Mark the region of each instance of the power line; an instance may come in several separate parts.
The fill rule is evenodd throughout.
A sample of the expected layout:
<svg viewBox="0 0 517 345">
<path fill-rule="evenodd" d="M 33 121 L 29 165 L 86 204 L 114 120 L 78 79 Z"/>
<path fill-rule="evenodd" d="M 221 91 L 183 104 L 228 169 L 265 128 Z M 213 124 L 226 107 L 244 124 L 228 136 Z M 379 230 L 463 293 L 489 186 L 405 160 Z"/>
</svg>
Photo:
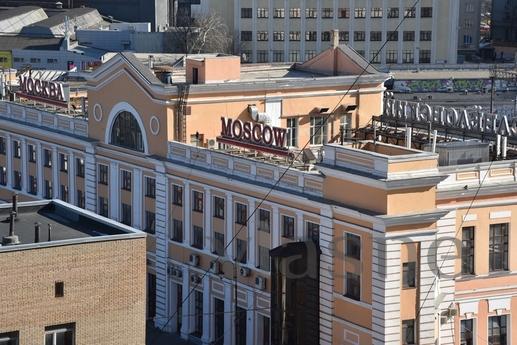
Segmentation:
<svg viewBox="0 0 517 345">
<path fill-rule="evenodd" d="M 337 103 L 329 113 L 323 117 L 324 119 L 322 125 L 318 126 L 307 142 L 305 144 L 299 151 L 265 195 L 261 199 L 247 218 L 245 223 L 241 225 L 239 229 L 224 248 L 225 252 L 237 237 L 257 211 L 267 199 L 270 195 L 278 186 L 280 182 L 287 173 L 292 167 L 295 161 L 301 156 L 303 152 L 310 144 L 312 140 L 322 129 L 327 123 L 330 117 L 337 109 L 345 98 L 363 75 L 376 59 L 380 53 L 385 47 L 389 41 L 386 39 L 382 45 L 373 57 L 364 68 L 347 90 L 341 97 Z M 209 269 L 207 269 L 200 278 L 199 282 L 194 285 L 181 303 L 183 305 L 189 298 L 203 279 L 209 272 Z M 408 17 L 410 13 L 406 13 L 400 22 L 393 31 L 397 31 Z M 167 321 L 160 330 L 162 331 L 177 314 L 178 310 L 169 317 Z M 422 0 L 416 0 L 414 4 L 411 8 L 411 10 L 415 10 L 417 5 Z M 158 335 L 149 345 L 154 345 L 159 336 Z M 214 262 L 218 262 L 223 256 L 218 255 Z M 236 261 L 233 265 L 237 265 Z"/>
</svg>

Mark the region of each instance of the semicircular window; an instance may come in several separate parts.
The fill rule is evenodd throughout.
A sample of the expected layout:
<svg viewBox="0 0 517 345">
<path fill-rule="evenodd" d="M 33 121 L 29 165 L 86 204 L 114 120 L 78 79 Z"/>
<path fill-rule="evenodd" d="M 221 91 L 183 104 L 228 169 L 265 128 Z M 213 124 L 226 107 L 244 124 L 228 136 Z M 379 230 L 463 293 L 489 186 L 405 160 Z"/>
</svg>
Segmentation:
<svg viewBox="0 0 517 345">
<path fill-rule="evenodd" d="M 142 134 L 138 123 L 135 118 L 131 113 L 126 111 L 121 111 L 117 116 L 112 127 L 111 134 L 111 144 L 123 147 L 142 152 L 144 152 L 144 148 Z"/>
</svg>

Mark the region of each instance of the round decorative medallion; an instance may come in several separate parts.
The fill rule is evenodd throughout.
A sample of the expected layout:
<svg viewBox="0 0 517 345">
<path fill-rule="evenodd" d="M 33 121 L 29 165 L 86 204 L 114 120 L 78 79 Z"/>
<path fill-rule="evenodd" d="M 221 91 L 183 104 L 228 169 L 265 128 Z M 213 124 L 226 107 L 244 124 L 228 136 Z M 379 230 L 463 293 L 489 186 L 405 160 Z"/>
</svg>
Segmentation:
<svg viewBox="0 0 517 345">
<path fill-rule="evenodd" d="M 152 134 L 156 136 L 159 133 L 160 129 L 160 124 L 158 119 L 156 116 L 152 116 L 150 119 L 150 129 Z"/>
<path fill-rule="evenodd" d="M 95 104 L 93 108 L 93 113 L 94 119 L 98 122 L 100 122 L 101 121 L 103 116 L 102 112 L 102 108 L 100 104 Z"/>
</svg>

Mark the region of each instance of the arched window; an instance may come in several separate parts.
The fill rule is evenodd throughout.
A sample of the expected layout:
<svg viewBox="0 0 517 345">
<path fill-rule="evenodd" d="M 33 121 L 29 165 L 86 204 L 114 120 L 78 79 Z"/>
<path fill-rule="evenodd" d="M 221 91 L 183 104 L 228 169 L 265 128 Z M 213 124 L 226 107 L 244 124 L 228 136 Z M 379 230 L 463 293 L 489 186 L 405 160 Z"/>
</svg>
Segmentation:
<svg viewBox="0 0 517 345">
<path fill-rule="evenodd" d="M 126 111 L 121 111 L 117 116 L 112 127 L 111 134 L 111 144 L 123 147 L 142 152 L 144 152 L 144 147 L 142 135 L 139 125 L 135 118 L 131 113 Z"/>
</svg>

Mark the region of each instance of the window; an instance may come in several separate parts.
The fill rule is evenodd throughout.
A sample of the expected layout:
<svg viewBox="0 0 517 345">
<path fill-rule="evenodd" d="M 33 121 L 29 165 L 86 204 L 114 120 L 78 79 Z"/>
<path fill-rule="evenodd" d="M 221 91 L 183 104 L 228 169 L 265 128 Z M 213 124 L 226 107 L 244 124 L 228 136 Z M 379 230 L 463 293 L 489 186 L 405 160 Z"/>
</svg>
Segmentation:
<svg viewBox="0 0 517 345">
<path fill-rule="evenodd" d="M 270 212 L 267 210 L 263 209 L 259 209 L 259 223 L 258 230 L 261 231 L 269 233 L 270 231 Z"/>
<path fill-rule="evenodd" d="M 235 223 L 243 225 L 246 225 L 247 221 L 247 205 L 245 205 L 240 203 L 236 203 L 236 214 Z"/>
<path fill-rule="evenodd" d="M 406 7 L 404 11 L 404 17 L 409 18 L 415 18 L 416 16 L 416 8 L 414 7 Z"/>
<path fill-rule="evenodd" d="M 60 169 L 61 172 L 67 172 L 68 170 L 68 156 L 65 154 L 60 153 L 59 155 Z"/>
<path fill-rule="evenodd" d="M 354 41 L 365 41 L 365 32 L 363 31 L 354 31 Z"/>
<path fill-rule="evenodd" d="M 84 209 L 85 207 L 85 196 L 83 191 L 81 190 L 77 190 L 76 193 L 76 198 L 77 198 L 76 202 L 77 206 Z"/>
<path fill-rule="evenodd" d="M 14 184 L 13 188 L 17 190 L 21 190 L 22 188 L 22 176 L 20 171 L 16 171 L 16 169 L 13 173 L 14 177 Z"/>
<path fill-rule="evenodd" d="M 355 13 L 354 11 L 355 17 L 356 18 L 366 18 L 366 9 L 364 8 L 355 8 Z"/>
<path fill-rule="evenodd" d="M 316 55 L 316 51 L 314 50 L 306 50 L 305 55 L 305 60 L 307 61 L 315 57 Z"/>
<path fill-rule="evenodd" d="M 282 31 L 276 31 L 274 32 L 273 33 L 273 40 L 276 41 L 284 41 L 284 32 Z"/>
<path fill-rule="evenodd" d="M 52 167 L 52 152 L 50 150 L 44 149 L 44 166 L 47 167 Z"/>
<path fill-rule="evenodd" d="M 391 8 L 388 8 L 388 18 L 399 18 L 399 8 L 395 7 Z"/>
<path fill-rule="evenodd" d="M 268 10 L 267 8 L 258 8 L 257 11 L 257 18 L 267 18 L 269 17 Z"/>
<path fill-rule="evenodd" d="M 4 166 L 0 167 L 0 185 L 1 185 L 5 186 L 7 183 L 7 176 L 6 167 L 2 167 Z"/>
<path fill-rule="evenodd" d="M 236 242 L 236 261 L 245 264 L 247 261 L 247 241 L 239 239 L 237 239 Z"/>
<path fill-rule="evenodd" d="M 252 18 L 252 8 L 241 8 L 241 18 Z"/>
<path fill-rule="evenodd" d="M 193 200 L 193 211 L 198 212 L 203 212 L 203 201 L 204 203 L 203 197 L 203 193 L 198 191 L 194 191 L 192 192 Z"/>
<path fill-rule="evenodd" d="M 290 18 L 301 18 L 301 12 L 300 8 L 291 8 L 289 12 Z"/>
<path fill-rule="evenodd" d="M 353 273 L 349 272 L 345 272 L 345 289 L 346 287 L 345 295 L 346 297 L 359 301 L 360 299 L 360 275 Z"/>
<path fill-rule="evenodd" d="M 51 64 L 53 63 L 57 63 L 58 60 L 55 58 L 48 58 L 47 61 L 47 63 Z"/>
<path fill-rule="evenodd" d="M 60 185 L 60 199 L 63 201 L 68 202 L 68 186 L 66 185 Z"/>
<path fill-rule="evenodd" d="M 13 157 L 16 158 L 21 158 L 21 146 L 20 141 L 14 140 L 13 141 Z"/>
<path fill-rule="evenodd" d="M 371 9 L 371 18 L 382 18 L 383 16 L 383 9 L 378 7 L 375 7 Z"/>
<path fill-rule="evenodd" d="M 276 8 L 274 9 L 274 13 L 273 17 L 276 18 L 284 18 L 285 16 L 285 9 L 283 8 Z"/>
<path fill-rule="evenodd" d="M 259 268 L 265 271 L 270 271 L 270 263 L 269 248 L 261 246 L 258 246 L 259 262 Z"/>
<path fill-rule="evenodd" d="M 64 282 L 60 281 L 56 282 L 55 283 L 55 297 L 58 298 L 64 297 Z"/>
<path fill-rule="evenodd" d="M 34 163 L 36 162 L 36 150 L 34 145 L 30 144 L 27 145 L 28 155 L 28 161 Z"/>
<path fill-rule="evenodd" d="M 6 142 L 4 137 L 0 137 L 0 154 L 5 155 L 6 153 Z"/>
<path fill-rule="evenodd" d="M 331 32 L 329 31 L 323 31 L 321 34 L 321 41 L 327 41 L 327 42 L 331 40 Z"/>
<path fill-rule="evenodd" d="M 314 223 L 310 222 L 307 222 L 307 238 L 317 244 L 319 243 L 319 224 Z"/>
<path fill-rule="evenodd" d="M 132 222 L 132 216 L 131 205 L 130 205 L 123 203 L 122 204 L 122 217 L 121 222 L 126 225 L 131 226 Z"/>
<path fill-rule="evenodd" d="M 144 150 L 144 146 L 142 134 L 138 123 L 134 116 L 130 113 L 126 111 L 121 111 L 117 116 L 114 122 L 111 132 L 111 144 L 138 151 L 143 152 Z"/>
<path fill-rule="evenodd" d="M 259 332 L 258 334 L 260 338 L 259 339 L 259 344 L 262 345 L 271 345 L 270 326 L 270 318 L 259 314 L 258 316 L 259 326 Z"/>
<path fill-rule="evenodd" d="M 224 233 L 214 232 L 214 252 L 215 254 L 220 256 L 224 256 L 225 244 Z"/>
<path fill-rule="evenodd" d="M 414 262 L 406 262 L 408 263 L 403 263 L 403 283 L 402 281 L 403 288 L 412 288 L 416 287 L 416 263 Z"/>
<path fill-rule="evenodd" d="M 474 267 L 474 227 L 463 227 L 462 230 L 461 258 L 461 273 L 464 274 L 471 275 L 475 274 Z"/>
<path fill-rule="evenodd" d="M 316 41 L 317 39 L 317 32 L 315 31 L 306 31 L 305 36 L 305 40 L 308 41 Z"/>
<path fill-rule="evenodd" d="M 99 164 L 98 169 L 99 172 L 98 181 L 99 184 L 108 185 L 108 166 L 103 164 Z"/>
<path fill-rule="evenodd" d="M 289 60 L 292 62 L 298 62 L 300 59 L 300 51 L 298 50 L 290 50 L 289 53 Z"/>
<path fill-rule="evenodd" d="M 172 230 L 170 235 L 170 239 L 173 241 L 178 242 L 182 242 L 183 240 L 183 224 L 182 220 L 174 219 L 172 219 Z"/>
<path fill-rule="evenodd" d="M 398 31 L 388 31 L 387 36 L 387 40 L 390 41 L 398 41 Z"/>
<path fill-rule="evenodd" d="M 19 333 L 17 330 L 16 332 L 0 333 L 0 345 L 18 345 L 19 343 Z"/>
<path fill-rule="evenodd" d="M 224 219 L 225 210 L 224 203 L 225 205 L 225 201 L 224 198 L 214 196 L 214 217 L 222 219 Z"/>
<path fill-rule="evenodd" d="M 414 55 L 413 50 L 404 50 L 403 53 L 403 63 L 414 63 Z"/>
<path fill-rule="evenodd" d="M 317 18 L 317 9 L 315 8 L 307 8 L 306 11 L 306 18 Z"/>
<path fill-rule="evenodd" d="M 16 57 L 14 57 L 14 62 L 24 62 L 24 58 Z"/>
<path fill-rule="evenodd" d="M 203 331 L 203 292 L 199 291 L 196 290 L 194 294 L 194 326 L 194 330 L 192 334 L 196 337 L 201 338 Z"/>
<path fill-rule="evenodd" d="M 325 19 L 333 18 L 333 8 L 323 8 L 322 11 L 322 18 L 327 18 Z"/>
<path fill-rule="evenodd" d="M 398 58 L 397 51 L 395 50 L 388 50 L 386 56 L 386 62 L 389 63 L 397 63 Z"/>
<path fill-rule="evenodd" d="M 341 32 L 340 30 L 339 35 L 339 41 L 349 41 L 349 32 L 347 31 L 345 32 Z"/>
<path fill-rule="evenodd" d="M 310 145 L 322 145 L 327 143 L 327 127 L 325 118 L 321 116 L 314 116 L 310 118 Z"/>
<path fill-rule="evenodd" d="M 463 345 L 474 345 L 474 324 L 473 319 L 470 319 L 466 320 L 461 320 L 460 330 L 461 334 L 461 339 L 460 344 Z"/>
<path fill-rule="evenodd" d="M 156 196 L 156 181 L 154 178 L 146 176 L 145 179 L 145 196 L 154 199 Z"/>
<path fill-rule="evenodd" d="M 30 58 L 30 63 L 40 63 L 41 61 L 41 59 L 39 58 Z"/>
<path fill-rule="evenodd" d="M 79 177 L 84 177 L 85 175 L 85 163 L 83 158 L 76 158 L 76 175 Z"/>
<path fill-rule="evenodd" d="M 402 344 L 405 345 L 409 345 L 416 344 L 416 336 L 415 321 L 416 320 L 413 319 L 409 320 L 403 320 L 402 323 Z"/>
<path fill-rule="evenodd" d="M 45 327 L 45 345 L 75 345 L 75 324 L 65 324 L 67 325 L 62 325 L 47 327 Z"/>
<path fill-rule="evenodd" d="M 286 238 L 293 239 L 294 239 L 294 230 L 295 219 L 292 217 L 284 215 L 282 215 L 282 236 Z"/>
<path fill-rule="evenodd" d="M 252 31 L 241 31 L 241 41 L 252 41 Z"/>
<path fill-rule="evenodd" d="M 257 41 L 268 41 L 268 32 L 266 31 L 257 31 Z"/>
<path fill-rule="evenodd" d="M 178 185 L 173 185 L 173 204 L 178 206 L 182 206 L 183 192 L 183 187 L 182 187 Z"/>
<path fill-rule="evenodd" d="M 419 61 L 421 63 L 430 63 L 431 61 L 431 51 L 429 50 L 420 50 Z"/>
<path fill-rule="evenodd" d="M 257 53 L 257 62 L 260 63 L 268 62 L 269 58 L 269 52 L 266 50 L 258 50 Z"/>
<path fill-rule="evenodd" d="M 415 32 L 413 31 L 404 31 L 403 34 L 403 41 L 414 41 L 415 39 Z"/>
<path fill-rule="evenodd" d="M 508 226 L 507 222 L 502 224 L 491 224 L 490 227 L 489 250 L 489 268 L 491 272 L 496 271 L 508 270 Z"/>
<path fill-rule="evenodd" d="M 362 56 L 365 57 L 365 51 L 363 50 L 356 50 L 357 53 Z"/>
<path fill-rule="evenodd" d="M 382 32 L 380 31 L 371 31 L 370 34 L 370 41 L 382 41 Z"/>
<path fill-rule="evenodd" d="M 432 16 L 433 8 L 431 7 L 422 7 L 421 10 L 421 18 L 431 18 Z"/>
<path fill-rule="evenodd" d="M 273 53 L 273 62 L 283 62 L 284 60 L 284 51 L 282 50 L 274 50 Z"/>
<path fill-rule="evenodd" d="M 300 39 L 300 31 L 290 31 L 289 36 L 289 40 L 292 41 L 300 41 L 301 37 Z"/>
<path fill-rule="evenodd" d="M 33 195 L 36 195 L 37 193 L 37 180 L 35 176 L 31 175 L 29 177 L 29 193 Z"/>
<path fill-rule="evenodd" d="M 244 63 L 251 63 L 252 51 L 246 50 L 241 50 L 241 62 Z"/>
<path fill-rule="evenodd" d="M 361 260 L 361 241 L 360 236 L 349 233 L 347 233 L 345 238 L 346 242 L 345 251 L 345 256 L 351 258 L 358 260 Z"/>
<path fill-rule="evenodd" d="M 145 231 L 151 234 L 154 234 L 155 232 L 155 213 L 150 211 L 145 211 Z"/>
<path fill-rule="evenodd" d="M 45 199 L 52 199 L 53 197 L 52 185 L 51 181 L 47 180 L 46 179 L 44 183 L 45 185 L 45 193 L 44 195 Z"/>
<path fill-rule="evenodd" d="M 338 13 L 338 17 L 341 18 L 349 18 L 350 16 L 350 12 L 349 8 L 339 8 Z"/>
<path fill-rule="evenodd" d="M 432 31 L 420 31 L 420 41 L 431 41 L 432 39 Z"/>
<path fill-rule="evenodd" d="M 488 318 L 488 344 L 495 345 L 505 345 L 509 343 L 507 338 L 508 334 L 507 315 L 503 315 L 499 316 L 493 316 Z"/>
<path fill-rule="evenodd" d="M 287 146 L 292 147 L 296 147 L 297 145 L 297 135 L 298 119 L 296 118 L 288 118 L 287 121 Z"/>
<path fill-rule="evenodd" d="M 126 170 L 122 170 L 121 172 L 122 176 L 122 189 L 127 191 L 131 191 L 132 184 L 131 182 L 132 176 L 131 172 Z"/>
<path fill-rule="evenodd" d="M 203 228 L 195 225 L 193 227 L 193 240 L 192 247 L 200 249 L 203 249 Z"/>
</svg>

